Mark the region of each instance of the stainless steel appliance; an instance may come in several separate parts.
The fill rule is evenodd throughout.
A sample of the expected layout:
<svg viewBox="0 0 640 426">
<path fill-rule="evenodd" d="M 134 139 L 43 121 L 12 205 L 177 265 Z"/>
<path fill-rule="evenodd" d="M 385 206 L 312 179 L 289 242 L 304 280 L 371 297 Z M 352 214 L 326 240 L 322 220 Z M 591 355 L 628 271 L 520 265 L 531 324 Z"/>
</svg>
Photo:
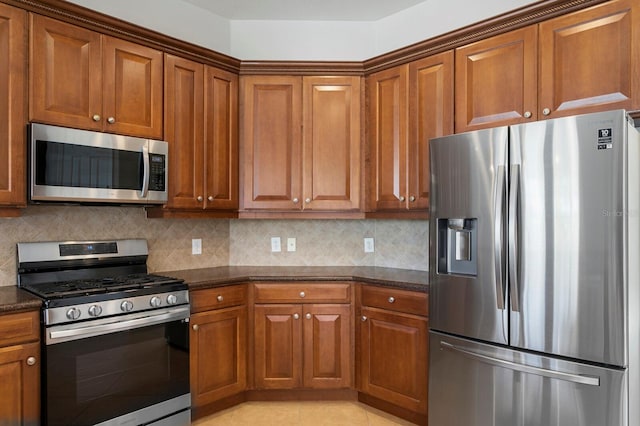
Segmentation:
<svg viewBox="0 0 640 426">
<path fill-rule="evenodd" d="M 188 289 L 183 280 L 147 273 L 146 261 L 148 253 L 146 240 L 118 240 L 114 241 L 18 243 L 18 285 L 43 299 L 42 324 L 43 335 L 42 392 L 42 421 L 44 425 L 142 425 L 185 426 L 190 424 L 190 409 L 188 324 L 190 312 Z"/>
<path fill-rule="evenodd" d="M 34 123 L 30 125 L 30 174 L 29 197 L 32 202 L 50 201 L 55 202 L 80 203 L 152 204 L 162 204 L 167 201 L 168 161 L 168 143 L 161 141 L 74 129 Z"/>
<path fill-rule="evenodd" d="M 598 426 L 639 425 L 640 417 L 640 136 L 625 111 L 618 110 L 485 130 L 431 140 L 430 315 L 429 426 Z"/>
</svg>

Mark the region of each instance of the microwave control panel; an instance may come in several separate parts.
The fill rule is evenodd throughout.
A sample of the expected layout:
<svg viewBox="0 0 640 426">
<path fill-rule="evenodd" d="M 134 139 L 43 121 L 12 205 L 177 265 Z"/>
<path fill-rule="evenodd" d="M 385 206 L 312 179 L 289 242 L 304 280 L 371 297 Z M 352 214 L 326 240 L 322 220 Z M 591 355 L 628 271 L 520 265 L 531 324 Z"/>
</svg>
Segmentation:
<svg viewBox="0 0 640 426">
<path fill-rule="evenodd" d="M 166 160 L 166 156 L 161 154 L 149 154 L 150 165 L 149 190 L 158 191 L 165 191 L 165 182 Z"/>
</svg>

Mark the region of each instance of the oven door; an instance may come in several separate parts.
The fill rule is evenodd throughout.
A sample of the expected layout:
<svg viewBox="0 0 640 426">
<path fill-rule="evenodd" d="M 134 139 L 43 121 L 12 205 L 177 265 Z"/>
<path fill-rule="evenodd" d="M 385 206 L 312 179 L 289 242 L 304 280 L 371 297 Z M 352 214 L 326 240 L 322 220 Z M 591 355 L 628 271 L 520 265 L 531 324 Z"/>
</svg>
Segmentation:
<svg viewBox="0 0 640 426">
<path fill-rule="evenodd" d="M 166 311 L 131 315 L 47 328 L 45 337 L 43 373 L 43 420 L 45 424 L 66 426 L 103 424 L 116 425 L 162 424 L 179 425 L 190 425 L 190 415 L 188 325 L 189 306 L 172 311 Z"/>
</svg>

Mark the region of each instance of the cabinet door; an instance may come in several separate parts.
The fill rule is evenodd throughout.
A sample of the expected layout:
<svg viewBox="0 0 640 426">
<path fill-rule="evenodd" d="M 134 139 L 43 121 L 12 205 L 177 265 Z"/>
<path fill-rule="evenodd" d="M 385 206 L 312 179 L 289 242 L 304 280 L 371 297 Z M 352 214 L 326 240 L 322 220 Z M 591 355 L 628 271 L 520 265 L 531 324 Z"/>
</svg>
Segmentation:
<svg viewBox="0 0 640 426">
<path fill-rule="evenodd" d="M 635 0 L 618 0 L 609 2 L 550 20 L 540 24 L 540 109 L 539 116 L 555 117 L 621 108 L 636 109 L 640 107 L 640 56 L 638 52 L 640 45 L 640 9 L 634 10 Z"/>
<path fill-rule="evenodd" d="M 427 413 L 427 365 L 428 361 L 427 318 L 364 307 L 361 311 L 362 319 L 360 323 L 360 391 L 388 402 L 415 412 Z"/>
<path fill-rule="evenodd" d="M 302 163 L 301 159 L 302 87 L 301 77 L 261 76 L 242 77 L 241 96 L 243 104 L 241 120 L 242 137 L 241 158 L 243 182 L 242 209 L 267 209 L 288 210 L 301 208 L 301 177 Z"/>
<path fill-rule="evenodd" d="M 31 14 L 30 81 L 29 114 L 31 120 L 91 130 L 102 130 L 103 123 L 102 110 L 102 51 L 100 34 L 72 25 L 37 15 Z"/>
<path fill-rule="evenodd" d="M 163 133 L 162 121 L 163 101 L 163 52 L 112 37 L 105 36 L 103 40 L 104 64 L 103 72 L 104 84 L 104 129 L 109 132 L 158 139 L 162 139 Z"/>
<path fill-rule="evenodd" d="M 360 205 L 360 168 L 361 151 L 360 108 L 361 91 L 359 77 L 303 77 L 303 150 L 304 154 L 303 173 L 303 208 L 311 210 L 358 210 Z"/>
<path fill-rule="evenodd" d="M 351 354 L 351 310 L 350 305 L 343 304 L 341 305 L 304 305 L 304 326 L 303 330 L 304 342 L 304 387 L 317 389 L 338 388 L 348 388 L 352 385 Z"/>
<path fill-rule="evenodd" d="M 203 85 L 204 71 L 203 65 L 170 55 L 166 55 L 165 74 L 165 138 L 169 144 L 169 178 L 168 187 L 169 193 L 167 206 L 171 208 L 201 209 L 203 205 L 204 159 L 203 94 L 202 89 Z"/>
<path fill-rule="evenodd" d="M 237 127 L 238 105 L 238 77 L 234 74 L 208 66 L 206 66 L 204 83 L 205 139 L 204 145 L 206 190 L 205 208 L 214 209 L 238 209 L 238 132 Z"/>
<path fill-rule="evenodd" d="M 255 386 L 259 389 L 290 389 L 302 387 L 302 330 L 301 317 L 302 309 L 301 305 L 255 305 L 254 352 L 254 362 Z"/>
<path fill-rule="evenodd" d="M 25 177 L 26 154 L 25 130 L 26 122 L 26 107 L 25 103 L 26 91 L 25 81 L 26 63 L 26 36 L 27 14 L 23 11 L 0 3 L 0 55 L 3 59 L 0 63 L 0 207 L 13 206 L 23 207 L 26 203 Z"/>
<path fill-rule="evenodd" d="M 40 408 L 40 343 L 31 343 L 29 344 L 19 345 L 0 348 L 0 396 L 0 417 L 2 424 L 19 425 L 32 425 L 39 424 Z M 28 365 L 27 361 L 31 356 L 35 361 L 35 365 Z"/>
<path fill-rule="evenodd" d="M 537 26 L 534 25 L 496 36 L 456 49 L 455 67 L 455 96 L 456 100 L 455 125 L 456 133 L 497 126 L 519 123 L 535 119 L 537 105 Z"/>
<path fill-rule="evenodd" d="M 245 390 L 247 381 L 246 372 L 247 349 L 246 333 L 247 309 L 245 305 L 230 308 L 200 313 L 192 315 L 191 320 L 192 329 L 190 335 L 191 391 L 194 407 L 200 407 L 218 400 L 241 392 Z"/>
<path fill-rule="evenodd" d="M 410 120 L 408 158 L 409 178 L 408 209 L 428 209 L 429 205 L 430 173 L 429 154 L 429 140 L 432 138 L 452 134 L 454 130 L 453 125 L 454 104 L 453 73 L 454 55 L 452 50 L 437 55 L 409 63 L 409 114 Z"/>
<path fill-rule="evenodd" d="M 408 104 L 407 100 L 408 66 L 405 65 L 376 73 L 369 76 L 367 80 L 369 104 L 369 143 L 371 167 L 370 186 L 370 210 L 404 209 L 407 189 L 407 158 Z"/>
</svg>

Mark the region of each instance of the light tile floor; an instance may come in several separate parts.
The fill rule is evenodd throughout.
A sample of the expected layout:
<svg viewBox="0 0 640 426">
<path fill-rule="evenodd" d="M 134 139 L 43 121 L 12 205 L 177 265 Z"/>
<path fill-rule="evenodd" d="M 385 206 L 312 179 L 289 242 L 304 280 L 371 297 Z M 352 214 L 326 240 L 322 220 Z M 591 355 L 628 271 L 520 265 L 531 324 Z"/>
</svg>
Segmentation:
<svg viewBox="0 0 640 426">
<path fill-rule="evenodd" d="M 320 402 L 306 402 L 292 401 L 290 402 L 247 402 L 198 420 L 191 424 L 195 426 L 332 426 L 409 426 L 413 424 L 358 402 L 336 402 L 332 401 Z"/>
</svg>

